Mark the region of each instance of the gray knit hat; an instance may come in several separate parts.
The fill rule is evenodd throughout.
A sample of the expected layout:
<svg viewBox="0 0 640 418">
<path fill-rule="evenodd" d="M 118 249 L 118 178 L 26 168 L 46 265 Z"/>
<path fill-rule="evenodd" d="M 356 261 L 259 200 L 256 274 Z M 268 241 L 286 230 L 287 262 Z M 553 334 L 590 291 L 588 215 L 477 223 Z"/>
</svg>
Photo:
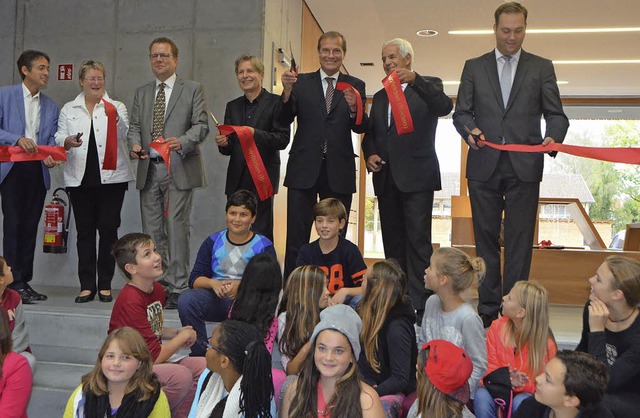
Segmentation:
<svg viewBox="0 0 640 418">
<path fill-rule="evenodd" d="M 360 340 L 360 334 L 362 327 L 362 321 L 354 309 L 347 305 L 341 304 L 328 307 L 320 313 L 320 321 L 315 327 L 310 340 L 312 348 L 316 338 L 320 332 L 328 329 L 337 331 L 346 336 L 349 341 L 356 360 L 358 359 L 361 351 Z"/>
</svg>

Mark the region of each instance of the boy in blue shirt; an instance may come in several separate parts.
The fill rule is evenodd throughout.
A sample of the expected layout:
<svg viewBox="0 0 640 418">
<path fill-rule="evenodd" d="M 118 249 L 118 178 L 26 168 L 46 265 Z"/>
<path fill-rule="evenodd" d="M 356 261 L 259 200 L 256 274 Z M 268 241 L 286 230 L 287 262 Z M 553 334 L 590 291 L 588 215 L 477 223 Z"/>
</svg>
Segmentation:
<svg viewBox="0 0 640 418">
<path fill-rule="evenodd" d="M 191 348 L 191 356 L 204 356 L 206 351 L 207 337 L 205 321 L 218 322 L 227 318 L 230 307 L 237 294 L 239 284 L 248 262 L 254 255 L 265 252 L 276 256 L 273 244 L 269 239 L 251 231 L 251 225 L 255 222 L 257 210 L 257 199 L 254 194 L 246 190 L 239 190 L 230 196 L 226 205 L 226 228 L 211 235 L 205 239 L 198 252 L 189 280 L 189 289 L 181 295 L 178 304 L 179 316 L 183 326 L 191 325 L 197 334 L 197 342 Z"/>
<path fill-rule="evenodd" d="M 328 289 L 331 294 L 330 305 L 346 303 L 354 307 L 363 295 L 361 286 L 367 267 L 357 246 L 343 237 L 339 232 L 346 226 L 347 218 L 346 209 L 338 199 L 328 198 L 320 201 L 313 208 L 314 225 L 319 236 L 318 240 L 302 246 L 299 251 L 296 266 L 309 265 L 316 265 L 320 267 L 328 274 Z"/>
</svg>

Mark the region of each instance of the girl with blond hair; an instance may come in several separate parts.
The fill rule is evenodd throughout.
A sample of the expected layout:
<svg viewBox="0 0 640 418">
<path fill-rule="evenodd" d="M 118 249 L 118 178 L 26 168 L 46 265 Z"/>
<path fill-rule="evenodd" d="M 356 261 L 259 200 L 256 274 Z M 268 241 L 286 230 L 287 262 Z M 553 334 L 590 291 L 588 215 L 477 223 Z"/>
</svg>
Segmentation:
<svg viewBox="0 0 640 418">
<path fill-rule="evenodd" d="M 358 312 L 362 320 L 361 340 L 363 347 L 358 363 L 363 381 L 374 387 L 380 397 L 388 418 L 400 416 L 405 396 L 416 390 L 415 366 L 417 355 L 417 346 L 414 326 L 415 320 L 415 311 L 407 292 L 407 278 L 397 262 L 393 260 L 384 260 L 375 263 L 365 274 L 362 286 L 364 294 L 358 305 Z"/>
<path fill-rule="evenodd" d="M 153 365 L 151 355 L 143 338 L 134 328 L 124 327 L 114 331 L 108 336 L 99 352 L 97 361 L 92 371 L 82 377 L 82 383 L 72 394 L 65 409 L 64 418 L 74 418 L 131 417 L 167 418 L 171 417 L 168 401 L 155 374 L 152 369 Z"/>
<path fill-rule="evenodd" d="M 295 375 L 299 373 L 305 360 L 311 349 L 310 338 L 314 328 L 320 320 L 320 311 L 328 305 L 329 297 L 329 292 L 327 288 L 327 277 L 323 270 L 317 266 L 306 265 L 298 267 L 292 272 L 286 283 L 283 300 L 286 300 L 286 311 L 281 313 L 278 317 L 278 340 L 282 366 L 287 375 Z"/>
<path fill-rule="evenodd" d="M 420 346 L 432 340 L 441 339 L 446 340 L 464 349 L 471 359 L 473 364 L 473 372 L 469 380 L 471 391 L 471 398 L 473 399 L 480 380 L 484 375 L 487 365 L 487 356 L 484 331 L 482 321 L 473 306 L 466 301 L 469 291 L 476 288 L 486 272 L 484 260 L 478 257 L 472 258 L 458 248 L 442 247 L 435 250 L 430 261 L 430 265 L 425 271 L 424 280 L 426 289 L 433 290 L 434 294 L 428 298 L 424 308 L 425 312 L 418 337 L 418 342 Z"/>
<path fill-rule="evenodd" d="M 543 286 L 531 281 L 518 281 L 507 295 L 503 297 L 502 310 L 503 316 L 492 323 L 487 333 L 486 348 L 487 346 L 488 363 L 485 379 L 485 384 L 497 369 L 508 368 L 508 377 L 514 400 L 506 407 L 515 412 L 522 401 L 531 396 L 535 391 L 534 377 L 543 372 L 546 364 L 557 353 L 557 346 L 552 332 L 549 326 L 549 311 L 548 292 Z M 477 390 L 474 402 L 475 413 L 478 418 L 497 417 L 497 404 L 486 386 Z"/>
</svg>

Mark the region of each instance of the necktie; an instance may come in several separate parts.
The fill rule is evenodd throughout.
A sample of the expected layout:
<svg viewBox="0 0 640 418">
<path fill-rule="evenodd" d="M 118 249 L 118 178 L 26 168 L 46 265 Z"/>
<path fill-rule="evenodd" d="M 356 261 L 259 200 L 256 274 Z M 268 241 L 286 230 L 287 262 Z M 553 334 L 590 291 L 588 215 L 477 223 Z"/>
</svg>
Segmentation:
<svg viewBox="0 0 640 418">
<path fill-rule="evenodd" d="M 165 105 L 165 83 L 160 83 L 158 91 L 154 105 L 153 112 L 153 123 L 152 140 L 164 135 L 164 127 Z"/>
<path fill-rule="evenodd" d="M 325 98 L 326 99 L 326 103 L 327 115 L 330 111 L 332 102 L 335 89 L 333 85 L 333 78 L 329 77 L 324 78 L 327 82 L 327 86 Z"/>
<path fill-rule="evenodd" d="M 506 109 L 510 95 L 512 84 L 512 68 L 511 61 L 513 57 L 511 56 L 505 55 L 501 57 L 504 59 L 504 64 L 502 70 L 500 79 L 500 83 L 502 94 L 504 106 Z"/>
<path fill-rule="evenodd" d="M 327 87 L 325 96 L 327 115 L 330 111 L 335 89 L 333 85 L 333 81 L 334 81 L 332 77 L 324 77 L 327 82 Z M 327 154 L 327 139 L 325 138 L 322 148 L 323 150 L 323 154 Z"/>
</svg>

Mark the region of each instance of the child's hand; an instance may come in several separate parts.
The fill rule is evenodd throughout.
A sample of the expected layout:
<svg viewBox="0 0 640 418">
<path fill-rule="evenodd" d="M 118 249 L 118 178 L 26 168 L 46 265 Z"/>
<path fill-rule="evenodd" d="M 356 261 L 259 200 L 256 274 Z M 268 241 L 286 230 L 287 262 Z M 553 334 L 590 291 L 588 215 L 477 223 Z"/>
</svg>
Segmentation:
<svg viewBox="0 0 640 418">
<path fill-rule="evenodd" d="M 181 328 L 180 327 L 178 334 L 181 338 L 184 338 L 184 341 L 182 345 L 185 348 L 190 348 L 196 341 L 196 333 L 192 328 L 191 326 L 186 326 Z"/>
<path fill-rule="evenodd" d="M 223 282 L 223 296 L 230 299 L 235 299 L 237 295 L 238 289 L 240 282 L 240 280 L 226 280 L 224 281 Z"/>
<path fill-rule="evenodd" d="M 510 378 L 511 384 L 514 389 L 524 386 L 529 380 L 528 376 L 523 372 L 516 370 L 518 369 L 512 369 L 514 370 L 510 370 Z"/>
<path fill-rule="evenodd" d="M 329 300 L 329 306 L 339 305 L 340 304 L 344 303 L 345 300 L 347 296 L 347 292 L 346 288 L 342 288 L 332 296 Z"/>
<path fill-rule="evenodd" d="M 224 298 L 225 287 L 224 286 L 224 282 L 220 280 L 212 279 L 210 283 L 211 287 L 211 290 L 220 298 Z"/>
</svg>

